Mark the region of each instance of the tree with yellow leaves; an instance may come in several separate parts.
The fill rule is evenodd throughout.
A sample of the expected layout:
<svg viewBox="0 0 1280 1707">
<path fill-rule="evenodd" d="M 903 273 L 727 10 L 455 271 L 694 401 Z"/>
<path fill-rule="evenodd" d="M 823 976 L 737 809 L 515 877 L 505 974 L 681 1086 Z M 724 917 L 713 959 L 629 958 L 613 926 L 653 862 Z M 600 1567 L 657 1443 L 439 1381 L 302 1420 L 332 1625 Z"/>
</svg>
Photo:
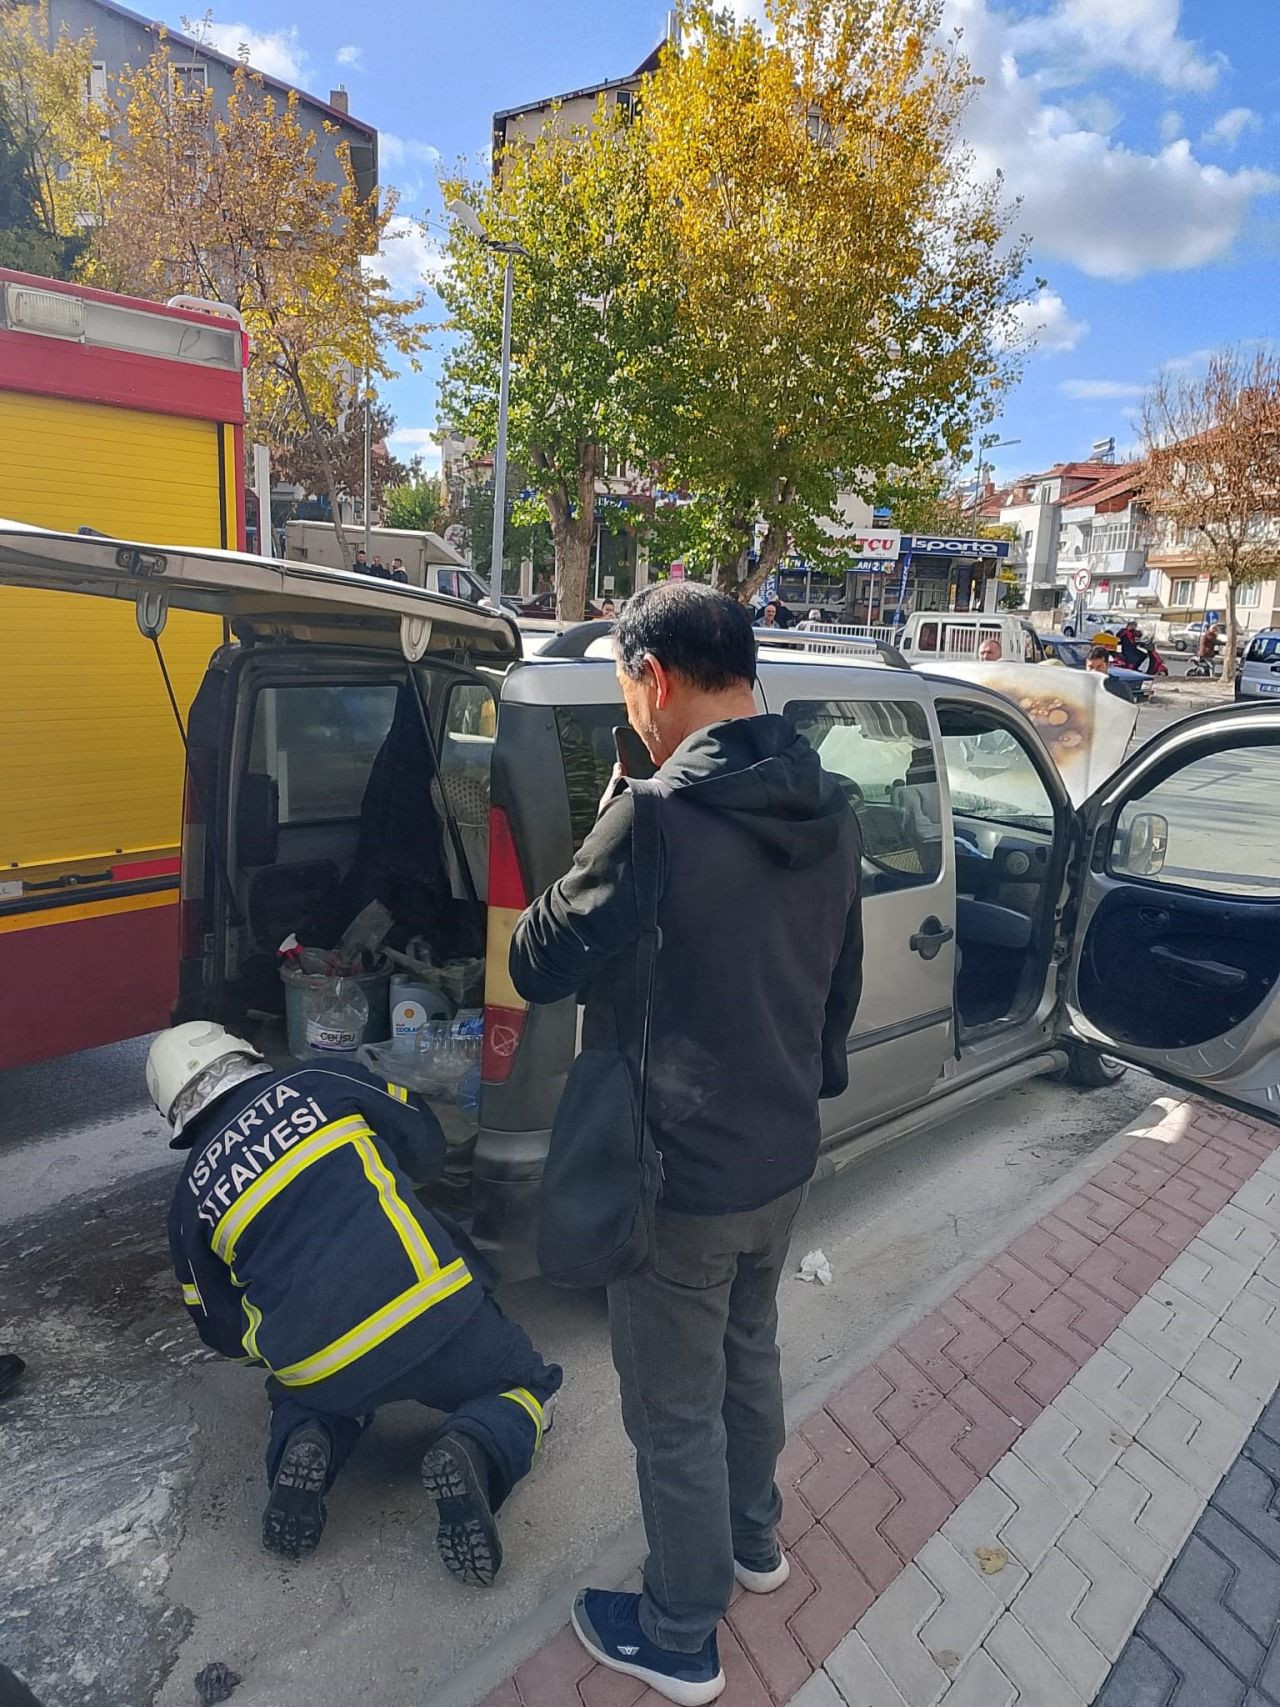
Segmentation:
<svg viewBox="0 0 1280 1707">
<path fill-rule="evenodd" d="M 103 132 L 109 118 L 103 105 L 90 97 L 93 37 L 53 31 L 47 3 L 0 4 L 0 264 L 67 278 L 86 243 L 86 232 L 98 210 L 97 185 L 105 154 Z"/>
<path fill-rule="evenodd" d="M 276 97 L 246 65 L 238 67 L 224 104 L 208 89 L 175 77 L 164 41 L 147 62 L 120 79 L 116 132 L 102 187 L 102 221 L 95 231 L 88 271 L 95 282 L 151 298 L 187 293 L 227 303 L 240 313 L 250 340 L 249 386 L 251 429 L 272 444 L 309 437 L 328 492 L 344 561 L 354 561 L 338 512 L 344 486 L 332 443 L 333 425 L 374 380 L 392 378 L 395 354 L 414 366 L 425 341 L 421 294 L 395 296 L 375 259 L 395 210 L 392 191 L 361 199 L 345 148 L 339 148 L 343 182 L 328 184 L 318 173 L 314 135 L 300 120 L 297 96 Z"/>
<path fill-rule="evenodd" d="M 768 28 L 737 21 L 701 0 L 690 0 L 681 14 L 683 47 L 667 51 L 643 93 L 642 113 L 651 215 L 667 241 L 648 250 L 676 291 L 676 336 L 661 358 L 680 391 L 671 441 L 661 449 L 666 482 L 692 493 L 704 564 L 722 590 L 747 598 L 790 550 L 817 557 L 831 546 L 820 524 L 835 513 L 838 490 L 875 484 L 876 471 L 957 454 L 1013 377 L 1013 308 L 1023 297 L 1024 244 L 1011 236 L 999 186 L 975 180 L 957 126 L 977 81 L 955 42 L 942 35 L 942 0 L 766 0 Z"/>
</svg>

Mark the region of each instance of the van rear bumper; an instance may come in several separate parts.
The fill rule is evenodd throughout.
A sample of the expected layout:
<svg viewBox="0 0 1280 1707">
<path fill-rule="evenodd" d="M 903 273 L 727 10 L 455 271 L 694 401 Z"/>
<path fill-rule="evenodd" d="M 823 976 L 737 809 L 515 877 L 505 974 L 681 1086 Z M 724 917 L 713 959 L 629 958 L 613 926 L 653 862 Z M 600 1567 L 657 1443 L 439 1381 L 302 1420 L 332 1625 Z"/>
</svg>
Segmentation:
<svg viewBox="0 0 1280 1707">
<path fill-rule="evenodd" d="M 471 1235 L 478 1248 L 488 1256 L 504 1280 L 528 1279 L 538 1273 L 536 1250 L 538 1203 L 542 1174 L 550 1139 L 550 1131 L 512 1132 L 481 1128 L 473 1158 Z"/>
</svg>

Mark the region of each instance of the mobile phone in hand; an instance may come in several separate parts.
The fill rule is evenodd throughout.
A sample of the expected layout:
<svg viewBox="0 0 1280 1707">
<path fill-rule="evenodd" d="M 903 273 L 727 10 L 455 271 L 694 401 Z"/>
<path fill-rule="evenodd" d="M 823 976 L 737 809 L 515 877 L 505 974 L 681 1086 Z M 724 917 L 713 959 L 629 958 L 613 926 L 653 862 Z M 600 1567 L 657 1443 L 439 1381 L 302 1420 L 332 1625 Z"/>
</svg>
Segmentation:
<svg viewBox="0 0 1280 1707">
<path fill-rule="evenodd" d="M 615 727 L 613 732 L 620 770 L 624 776 L 639 780 L 650 779 L 654 773 L 654 766 L 643 741 L 628 723 Z"/>
</svg>

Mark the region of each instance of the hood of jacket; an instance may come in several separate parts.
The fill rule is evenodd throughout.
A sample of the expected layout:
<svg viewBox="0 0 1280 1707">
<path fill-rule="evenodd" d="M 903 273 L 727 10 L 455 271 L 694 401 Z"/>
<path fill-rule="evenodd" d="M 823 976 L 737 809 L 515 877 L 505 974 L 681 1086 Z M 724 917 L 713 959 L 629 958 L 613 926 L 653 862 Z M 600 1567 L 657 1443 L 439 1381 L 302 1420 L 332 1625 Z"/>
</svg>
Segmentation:
<svg viewBox="0 0 1280 1707">
<path fill-rule="evenodd" d="M 683 800 L 704 810 L 722 813 L 762 845 L 781 868 L 801 869 L 815 865 L 835 852 L 849 806 L 832 778 L 823 770 L 816 752 L 786 717 L 770 714 L 715 723 L 689 736 L 657 773 Z"/>
</svg>

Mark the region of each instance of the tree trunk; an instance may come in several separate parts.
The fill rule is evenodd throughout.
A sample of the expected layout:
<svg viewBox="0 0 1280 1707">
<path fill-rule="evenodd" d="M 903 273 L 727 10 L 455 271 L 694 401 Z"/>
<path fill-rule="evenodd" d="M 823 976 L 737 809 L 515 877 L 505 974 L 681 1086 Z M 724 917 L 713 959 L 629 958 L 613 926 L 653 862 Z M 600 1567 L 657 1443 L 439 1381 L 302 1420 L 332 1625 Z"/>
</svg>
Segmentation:
<svg viewBox="0 0 1280 1707">
<path fill-rule="evenodd" d="M 1234 681 L 1239 639 L 1239 625 L 1236 604 L 1236 583 L 1235 578 L 1236 566 L 1232 565 L 1226 577 L 1226 613 L 1227 639 L 1223 665 L 1223 681 L 1229 683 Z"/>
<path fill-rule="evenodd" d="M 306 386 L 297 363 L 288 355 L 288 374 L 292 384 L 319 462 L 325 486 L 330 499 L 336 540 L 344 569 L 351 570 L 354 563 L 354 553 L 341 518 L 338 473 L 331 446 L 312 408 Z"/>
<path fill-rule="evenodd" d="M 562 622 L 577 622 L 585 619 L 592 546 L 596 528 L 595 505 L 595 485 L 600 446 L 585 441 L 578 448 L 578 465 L 572 502 L 564 485 L 559 485 L 545 493 L 554 544 L 558 619 Z"/>
<path fill-rule="evenodd" d="M 754 540 L 754 525 L 744 520 L 741 524 L 743 542 L 735 559 L 715 565 L 711 579 L 715 589 L 745 604 L 776 570 L 784 554 L 786 534 L 778 524 L 771 524 L 766 531 L 755 564 L 749 560 Z"/>
</svg>

